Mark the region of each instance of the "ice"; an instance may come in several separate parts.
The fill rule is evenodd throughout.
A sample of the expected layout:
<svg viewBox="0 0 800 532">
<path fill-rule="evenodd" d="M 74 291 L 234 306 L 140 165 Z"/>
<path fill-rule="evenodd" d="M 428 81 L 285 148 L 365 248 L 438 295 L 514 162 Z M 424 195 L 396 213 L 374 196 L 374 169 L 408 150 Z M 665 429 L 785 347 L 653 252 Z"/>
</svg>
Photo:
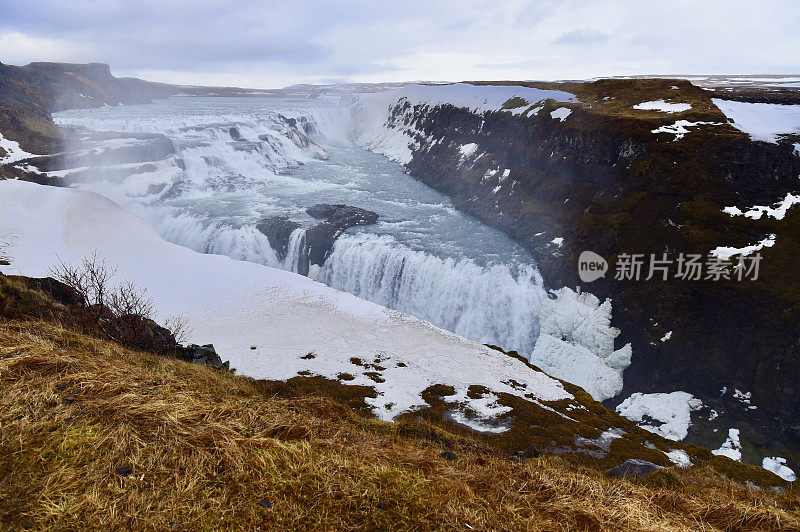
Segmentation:
<svg viewBox="0 0 800 532">
<path fill-rule="evenodd" d="M 530 358 L 531 362 L 550 374 L 582 387 L 596 400 L 604 400 L 615 396 L 621 391 L 623 384 L 622 373 L 630 364 L 632 353 L 630 343 L 618 350 L 614 351 L 614 338 L 619 335 L 619 330 L 610 326 L 611 314 L 611 301 L 607 299 L 601 304 L 597 297 L 587 292 L 577 293 L 567 287 L 552 291 L 556 299 L 545 299 L 540 310 L 540 334 Z"/>
<path fill-rule="evenodd" d="M 661 393 L 645 394 L 636 392 L 616 407 L 616 411 L 623 416 L 636 422 L 640 427 L 669 439 L 677 441 L 683 440 L 687 435 L 691 420 L 691 412 L 700 409 L 703 405 L 701 400 L 684 391 L 676 391 L 669 393 Z M 653 420 L 661 424 L 654 424 L 649 420 Z"/>
</svg>

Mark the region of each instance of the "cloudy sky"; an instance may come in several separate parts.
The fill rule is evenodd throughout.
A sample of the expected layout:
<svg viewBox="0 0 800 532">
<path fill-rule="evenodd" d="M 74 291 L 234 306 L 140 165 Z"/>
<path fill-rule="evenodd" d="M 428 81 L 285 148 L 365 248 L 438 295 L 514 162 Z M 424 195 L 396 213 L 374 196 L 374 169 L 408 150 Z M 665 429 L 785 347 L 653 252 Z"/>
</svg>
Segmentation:
<svg viewBox="0 0 800 532">
<path fill-rule="evenodd" d="M 131 0 L 0 0 L 0 63 L 19 64 L 42 60 L 80 62 L 100 61 L 111 64 L 113 73 L 175 83 L 275 87 L 301 82 L 509 79 L 576 79 L 607 75 L 654 74 L 708 74 L 800 73 L 800 1 L 794 0 L 607 0 L 373 1 Z"/>
</svg>

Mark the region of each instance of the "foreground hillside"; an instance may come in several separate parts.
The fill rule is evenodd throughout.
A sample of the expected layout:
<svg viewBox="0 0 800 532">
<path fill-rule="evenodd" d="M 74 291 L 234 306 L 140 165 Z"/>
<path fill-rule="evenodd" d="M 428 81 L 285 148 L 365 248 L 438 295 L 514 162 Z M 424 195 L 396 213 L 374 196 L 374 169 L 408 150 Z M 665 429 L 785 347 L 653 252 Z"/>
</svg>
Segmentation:
<svg viewBox="0 0 800 532">
<path fill-rule="evenodd" d="M 750 488 L 714 471 L 710 465 L 684 470 L 670 468 L 638 482 L 607 478 L 592 467 L 579 467 L 552 455 L 520 463 L 472 436 L 458 435 L 418 419 L 389 424 L 358 415 L 336 400 L 289 385 L 259 382 L 187 363 L 136 352 L 66 329 L 52 322 L 0 320 L 0 528 L 115 529 L 234 529 L 260 527 L 274 529 L 442 529 L 511 530 L 600 529 L 661 530 L 790 529 L 800 528 L 800 501 L 795 494 Z M 447 449 L 456 454 L 453 461 L 440 456 Z"/>
</svg>

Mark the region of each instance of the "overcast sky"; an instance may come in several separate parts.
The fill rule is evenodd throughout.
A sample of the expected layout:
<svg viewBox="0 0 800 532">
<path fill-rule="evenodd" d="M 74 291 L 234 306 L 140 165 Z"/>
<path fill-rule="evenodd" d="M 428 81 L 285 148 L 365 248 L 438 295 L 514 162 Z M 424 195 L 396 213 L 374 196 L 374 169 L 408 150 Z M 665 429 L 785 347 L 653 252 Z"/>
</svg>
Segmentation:
<svg viewBox="0 0 800 532">
<path fill-rule="evenodd" d="M 115 74 L 176 83 L 257 87 L 280 87 L 299 82 L 512 79 L 577 79 L 608 75 L 653 74 L 709 74 L 800 73 L 800 0 L 678 0 L 438 1 L 434 0 L 358 1 L 147 0 L 0 0 L 0 63 L 25 64 L 31 61 L 109 62 Z"/>
</svg>

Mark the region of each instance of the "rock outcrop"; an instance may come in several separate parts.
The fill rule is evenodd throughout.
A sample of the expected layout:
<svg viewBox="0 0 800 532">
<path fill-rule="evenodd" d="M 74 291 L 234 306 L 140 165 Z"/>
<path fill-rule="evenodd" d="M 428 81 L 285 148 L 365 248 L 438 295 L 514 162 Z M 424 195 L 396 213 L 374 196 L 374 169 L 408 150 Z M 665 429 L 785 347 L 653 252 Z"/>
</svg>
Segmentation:
<svg viewBox="0 0 800 532">
<path fill-rule="evenodd" d="M 370 225 L 377 222 L 378 217 L 376 213 L 361 208 L 338 204 L 317 204 L 307 209 L 308 214 L 322 222 L 307 230 L 305 237 L 308 254 L 309 263 L 315 265 L 322 266 L 325 260 L 331 251 L 335 240 L 348 228 L 361 225 Z"/>
</svg>

